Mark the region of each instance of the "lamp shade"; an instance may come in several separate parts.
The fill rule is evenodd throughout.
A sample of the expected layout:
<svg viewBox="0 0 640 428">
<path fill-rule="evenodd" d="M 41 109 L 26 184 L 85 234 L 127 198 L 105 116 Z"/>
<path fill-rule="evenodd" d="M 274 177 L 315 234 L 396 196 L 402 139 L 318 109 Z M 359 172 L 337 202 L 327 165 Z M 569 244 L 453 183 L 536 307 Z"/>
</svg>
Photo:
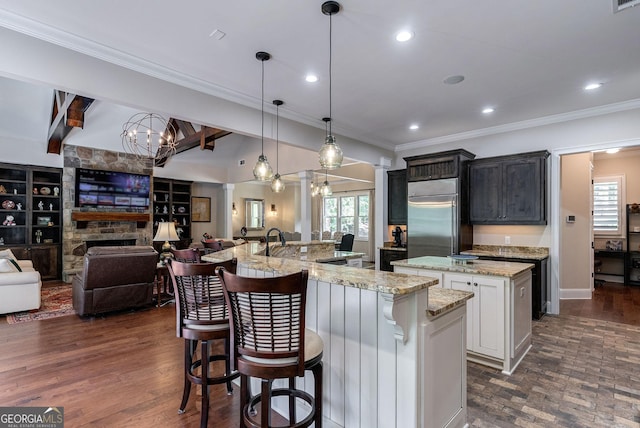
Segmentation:
<svg viewBox="0 0 640 428">
<path fill-rule="evenodd" d="M 177 241 L 181 239 L 178 236 L 173 222 L 160 222 L 155 236 L 154 235 L 153 241 L 165 242 L 168 241 Z"/>
<path fill-rule="evenodd" d="M 323 169 L 335 169 L 340 167 L 342 163 L 343 159 L 343 153 L 341 148 L 336 144 L 335 137 L 332 135 L 327 135 L 324 143 L 319 153 L 319 161 Z"/>
</svg>

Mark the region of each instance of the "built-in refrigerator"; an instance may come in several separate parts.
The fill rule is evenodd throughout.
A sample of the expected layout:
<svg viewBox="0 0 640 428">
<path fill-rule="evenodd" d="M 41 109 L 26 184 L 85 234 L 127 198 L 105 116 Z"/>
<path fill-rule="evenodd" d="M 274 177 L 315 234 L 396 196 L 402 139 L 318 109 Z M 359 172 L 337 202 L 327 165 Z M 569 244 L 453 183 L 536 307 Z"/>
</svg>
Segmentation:
<svg viewBox="0 0 640 428">
<path fill-rule="evenodd" d="M 472 227 L 468 222 L 465 192 L 460 187 L 459 177 L 435 180 L 408 182 L 407 241 L 408 259 L 423 256 L 448 256 L 472 248 L 473 234 Z"/>
</svg>

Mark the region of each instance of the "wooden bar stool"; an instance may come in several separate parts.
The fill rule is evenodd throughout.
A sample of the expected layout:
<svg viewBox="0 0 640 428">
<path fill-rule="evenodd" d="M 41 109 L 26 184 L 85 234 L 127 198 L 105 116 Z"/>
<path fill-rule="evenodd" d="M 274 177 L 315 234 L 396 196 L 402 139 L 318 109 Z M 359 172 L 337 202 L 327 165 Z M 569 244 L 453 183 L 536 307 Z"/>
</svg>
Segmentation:
<svg viewBox="0 0 640 428">
<path fill-rule="evenodd" d="M 232 359 L 241 376 L 241 427 L 271 427 L 271 397 L 288 396 L 289 427 L 307 427 L 314 423 L 316 428 L 322 427 L 322 361 L 323 341 L 315 332 L 305 329 L 305 310 L 308 273 L 305 269 L 299 273 L 273 278 L 248 278 L 238 276 L 220 267 L 217 272 L 222 284 L 226 301 L 230 311 L 232 347 Z M 303 377 L 305 370 L 311 370 L 314 378 L 314 396 L 295 388 L 295 377 Z M 311 406 L 311 412 L 298 422 L 296 416 L 296 399 L 303 400 Z M 261 378 L 261 392 L 250 397 L 248 377 Z M 288 388 L 271 388 L 274 379 L 289 379 Z M 259 421 L 253 409 L 260 403 Z"/>
<path fill-rule="evenodd" d="M 226 383 L 228 395 L 232 393 L 231 381 L 240 375 L 231 369 L 230 344 L 230 328 L 227 308 L 220 282 L 215 273 L 216 268 L 220 266 L 235 272 L 236 259 L 220 263 L 185 263 L 169 260 L 167 266 L 174 286 L 176 301 L 176 335 L 185 339 L 184 369 L 185 373 L 183 396 L 179 410 L 180 414 L 184 413 L 189 397 L 192 383 L 202 386 L 201 428 L 207 427 L 209 403 L 209 385 Z M 210 375 L 210 363 L 216 361 L 225 361 L 225 371 L 223 375 L 217 376 Z M 224 354 L 210 355 L 210 342 L 216 340 L 224 340 Z M 198 343 L 200 343 L 201 353 L 200 359 L 194 360 Z M 199 367 L 200 373 L 196 373 Z"/>
<path fill-rule="evenodd" d="M 178 249 L 172 249 L 171 252 L 175 261 L 186 263 L 201 263 L 201 258 L 200 251 L 196 248 L 190 248 L 186 249 L 176 250 Z"/>
<path fill-rule="evenodd" d="M 211 254 L 209 253 L 217 252 L 223 250 L 223 245 L 221 241 L 202 241 L 204 248 L 205 255 L 206 254 Z"/>
</svg>

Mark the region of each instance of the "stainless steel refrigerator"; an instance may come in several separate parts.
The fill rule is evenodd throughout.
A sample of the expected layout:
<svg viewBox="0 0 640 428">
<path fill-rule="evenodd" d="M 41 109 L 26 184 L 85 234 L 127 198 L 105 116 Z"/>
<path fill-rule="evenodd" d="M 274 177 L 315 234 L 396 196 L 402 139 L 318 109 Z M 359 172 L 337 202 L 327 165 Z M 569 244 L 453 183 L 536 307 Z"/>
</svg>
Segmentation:
<svg viewBox="0 0 640 428">
<path fill-rule="evenodd" d="M 468 218 L 466 206 L 466 199 L 459 186 L 458 178 L 412 182 L 408 182 L 407 243 L 408 258 L 412 258 L 429 255 L 434 256 L 448 256 L 472 248 L 472 226 L 468 224 Z"/>
</svg>

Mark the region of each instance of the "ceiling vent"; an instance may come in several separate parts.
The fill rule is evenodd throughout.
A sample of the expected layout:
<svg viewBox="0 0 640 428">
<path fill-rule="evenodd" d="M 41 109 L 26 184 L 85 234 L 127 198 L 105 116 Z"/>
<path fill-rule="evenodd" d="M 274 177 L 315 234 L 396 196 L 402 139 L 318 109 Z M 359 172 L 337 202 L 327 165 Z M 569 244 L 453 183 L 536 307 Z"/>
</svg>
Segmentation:
<svg viewBox="0 0 640 428">
<path fill-rule="evenodd" d="M 613 9 L 614 13 L 616 13 L 633 6 L 640 4 L 640 0 L 613 0 Z"/>
</svg>

